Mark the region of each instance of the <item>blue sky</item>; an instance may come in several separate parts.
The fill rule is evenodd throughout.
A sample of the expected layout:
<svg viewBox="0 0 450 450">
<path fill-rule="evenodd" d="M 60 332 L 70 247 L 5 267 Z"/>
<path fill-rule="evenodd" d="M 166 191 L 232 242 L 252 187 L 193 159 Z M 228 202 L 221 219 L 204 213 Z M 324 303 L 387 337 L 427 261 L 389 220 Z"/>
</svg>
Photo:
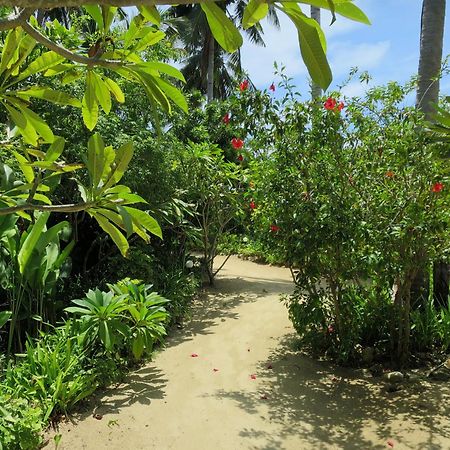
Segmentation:
<svg viewBox="0 0 450 450">
<path fill-rule="evenodd" d="M 336 22 L 330 27 L 330 16 L 322 13 L 322 26 L 327 36 L 328 50 L 328 58 L 330 62 L 334 79 L 330 89 L 340 84 L 347 78 L 350 68 L 357 66 L 361 71 L 367 70 L 373 77 L 371 85 L 383 84 L 391 80 L 404 82 L 417 73 L 419 54 L 419 37 L 422 0 L 355 0 L 355 4 L 363 10 L 372 22 L 370 26 L 356 23 L 339 16 Z M 267 47 L 258 47 L 246 41 L 242 50 L 242 60 L 244 68 L 257 88 L 263 89 L 268 87 L 272 81 L 278 81 L 273 74 L 273 61 L 286 65 L 286 73 L 293 78 L 303 96 L 308 97 L 308 74 L 301 60 L 295 27 L 286 18 L 280 17 L 282 23 L 281 30 L 277 30 L 267 23 L 263 23 Z M 447 10 L 444 40 L 444 57 L 450 53 L 450 14 Z M 356 79 L 343 90 L 346 95 L 360 95 L 365 89 Z M 441 93 L 450 95 L 450 75 L 441 82 Z"/>
</svg>

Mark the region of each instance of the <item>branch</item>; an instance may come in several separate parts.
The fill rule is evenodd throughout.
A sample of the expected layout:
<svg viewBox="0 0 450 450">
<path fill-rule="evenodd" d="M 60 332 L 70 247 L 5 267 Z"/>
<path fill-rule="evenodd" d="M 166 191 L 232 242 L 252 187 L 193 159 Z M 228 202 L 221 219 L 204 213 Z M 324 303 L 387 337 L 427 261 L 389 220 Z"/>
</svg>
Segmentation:
<svg viewBox="0 0 450 450">
<path fill-rule="evenodd" d="M 26 33 L 27 33 L 37 41 L 49 49 L 69 60 L 90 66 L 100 66 L 112 69 L 116 69 L 124 66 L 124 64 L 120 61 L 103 60 L 98 58 L 90 58 L 74 53 L 52 41 L 39 31 L 30 25 L 27 21 L 22 19 L 20 25 Z"/>
<path fill-rule="evenodd" d="M 32 15 L 35 9 L 36 8 L 23 8 L 19 13 L 15 13 L 10 15 L 6 19 L 0 20 L 0 31 L 5 31 L 22 25 L 22 23 Z M 0 0 L 0 6 L 2 5 Z"/>
<path fill-rule="evenodd" d="M 94 202 L 84 202 L 76 204 L 50 205 L 42 205 L 27 203 L 10 207 L 0 208 L 0 216 L 4 216 L 22 211 L 43 211 L 61 213 L 71 213 L 83 211 L 89 209 L 97 204 Z"/>
</svg>

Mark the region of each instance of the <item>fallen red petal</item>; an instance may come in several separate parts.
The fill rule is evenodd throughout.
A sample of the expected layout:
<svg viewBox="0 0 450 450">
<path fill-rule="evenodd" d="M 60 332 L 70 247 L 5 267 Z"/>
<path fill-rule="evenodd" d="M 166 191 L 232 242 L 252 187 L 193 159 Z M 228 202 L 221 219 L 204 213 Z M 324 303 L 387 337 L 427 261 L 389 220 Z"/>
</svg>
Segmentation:
<svg viewBox="0 0 450 450">
<path fill-rule="evenodd" d="M 193 354 L 192 352 L 191 357 L 198 357 L 198 354 L 194 353 Z"/>
<path fill-rule="evenodd" d="M 213 369 L 214 372 L 218 372 L 220 370 L 216 368 Z"/>
<path fill-rule="evenodd" d="M 394 441 L 392 440 L 388 440 L 387 443 L 388 446 L 392 448 L 394 447 Z"/>
<path fill-rule="evenodd" d="M 250 377 L 251 379 L 255 380 L 256 379 L 256 375 L 255 374 L 251 374 Z"/>
<path fill-rule="evenodd" d="M 270 363 L 267 367 L 267 369 L 273 369 L 273 367 Z"/>
</svg>

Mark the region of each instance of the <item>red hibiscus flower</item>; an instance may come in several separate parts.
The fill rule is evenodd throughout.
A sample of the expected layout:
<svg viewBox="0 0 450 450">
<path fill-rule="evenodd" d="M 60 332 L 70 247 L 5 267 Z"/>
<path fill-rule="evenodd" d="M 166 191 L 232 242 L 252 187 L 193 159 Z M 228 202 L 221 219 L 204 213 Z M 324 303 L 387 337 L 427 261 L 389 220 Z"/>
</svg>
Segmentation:
<svg viewBox="0 0 450 450">
<path fill-rule="evenodd" d="M 272 83 L 269 87 L 269 90 L 273 92 L 275 92 L 275 85 L 272 81 Z"/>
<path fill-rule="evenodd" d="M 244 144 L 244 141 L 238 138 L 233 138 L 231 141 L 231 146 L 232 144 L 233 148 L 237 150 L 242 148 Z"/>
<path fill-rule="evenodd" d="M 240 91 L 242 92 L 246 90 L 247 90 L 247 89 L 249 85 L 249 81 L 247 80 L 245 80 L 240 83 Z"/>
<path fill-rule="evenodd" d="M 432 187 L 432 192 L 437 193 L 441 192 L 443 190 L 444 186 L 444 184 L 440 182 L 436 182 Z"/>
<path fill-rule="evenodd" d="M 336 100 L 331 97 L 329 97 L 324 104 L 324 108 L 327 110 L 333 110 L 335 109 L 337 104 Z"/>
<path fill-rule="evenodd" d="M 345 106 L 343 102 L 341 101 L 338 105 L 337 107 L 338 111 L 342 111 L 342 110 L 344 107 Z"/>
<path fill-rule="evenodd" d="M 239 154 L 237 158 L 241 163 L 244 159 L 243 155 L 241 154 Z"/>
<path fill-rule="evenodd" d="M 274 232 L 275 233 L 279 231 L 280 229 L 280 227 L 276 225 L 272 224 L 270 227 L 271 232 Z"/>
<path fill-rule="evenodd" d="M 250 377 L 253 381 L 254 380 L 256 379 L 256 375 L 255 374 L 251 374 Z"/>
<path fill-rule="evenodd" d="M 395 174 L 394 173 L 394 172 L 390 170 L 385 173 L 385 177 L 389 178 L 393 178 Z"/>
<path fill-rule="evenodd" d="M 226 113 L 223 117 L 223 119 L 222 119 L 225 124 L 228 125 L 230 121 L 230 117 L 229 113 Z"/>
<path fill-rule="evenodd" d="M 256 205 L 254 201 L 251 201 L 249 205 L 251 210 L 252 210 L 256 209 Z"/>
</svg>

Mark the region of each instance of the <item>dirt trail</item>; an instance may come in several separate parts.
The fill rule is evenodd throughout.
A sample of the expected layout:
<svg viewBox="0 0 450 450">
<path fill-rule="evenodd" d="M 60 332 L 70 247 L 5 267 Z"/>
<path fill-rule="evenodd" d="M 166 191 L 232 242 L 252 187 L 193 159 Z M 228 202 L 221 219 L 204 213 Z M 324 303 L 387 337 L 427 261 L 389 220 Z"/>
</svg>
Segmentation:
<svg viewBox="0 0 450 450">
<path fill-rule="evenodd" d="M 151 363 L 128 376 L 125 383 L 93 399 L 89 410 L 76 418 L 76 425 L 63 424 L 59 432 L 63 435 L 59 449 L 120 450 L 156 449 L 192 450 L 377 449 L 450 449 L 450 397 L 448 384 L 415 384 L 396 394 L 384 393 L 380 381 L 309 359 L 294 350 L 295 336 L 284 306 L 279 300 L 279 294 L 292 290 L 289 270 L 260 265 L 232 257 L 223 269 L 214 288 L 195 304 L 190 321 L 172 336 Z M 97 421 L 93 416 L 93 410 L 104 417 Z M 55 448 L 51 437 L 47 448 Z"/>
</svg>

